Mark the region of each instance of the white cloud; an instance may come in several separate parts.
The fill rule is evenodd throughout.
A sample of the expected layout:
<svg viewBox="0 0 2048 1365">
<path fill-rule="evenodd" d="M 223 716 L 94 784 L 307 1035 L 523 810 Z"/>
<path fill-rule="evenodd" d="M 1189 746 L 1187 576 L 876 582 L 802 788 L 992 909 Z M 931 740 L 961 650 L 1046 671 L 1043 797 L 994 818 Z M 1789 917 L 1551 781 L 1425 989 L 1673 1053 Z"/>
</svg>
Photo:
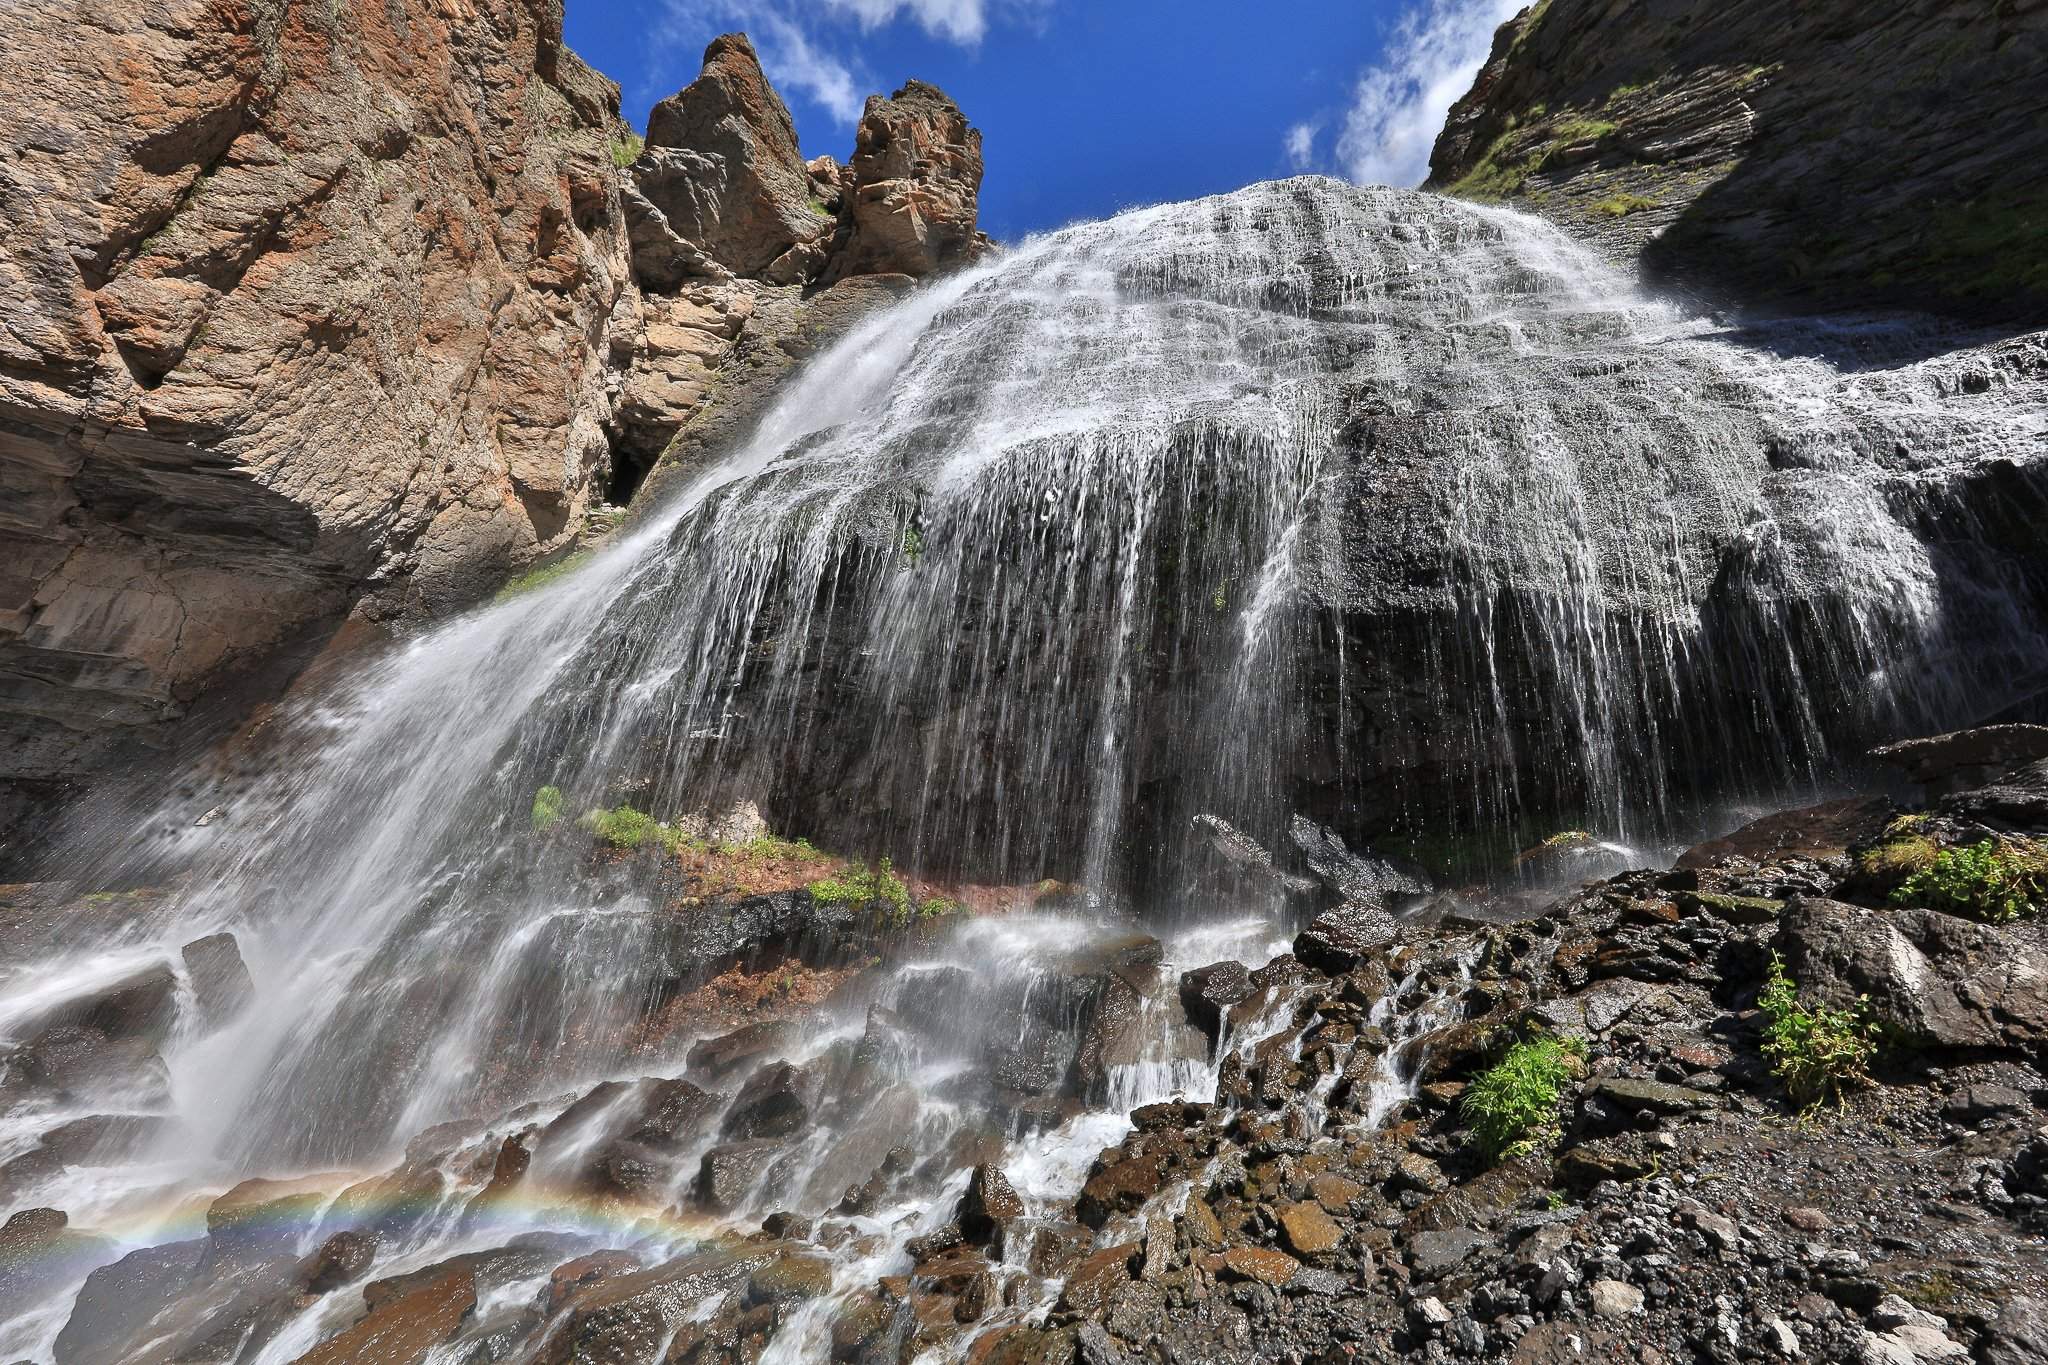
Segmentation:
<svg viewBox="0 0 2048 1365">
<path fill-rule="evenodd" d="M 864 85 L 845 62 L 821 50 L 798 25 L 779 15 L 764 10 L 756 21 L 753 35 L 766 75 L 780 88 L 801 90 L 842 124 L 857 123 L 865 105 Z"/>
<path fill-rule="evenodd" d="M 1315 141 L 1320 126 L 1310 122 L 1302 122 L 1294 125 L 1287 130 L 1284 143 L 1290 167 L 1297 171 L 1308 171 L 1315 162 Z"/>
<path fill-rule="evenodd" d="M 1380 63 L 1360 76 L 1337 139 L 1337 156 L 1349 178 L 1360 183 L 1413 187 L 1427 177 L 1429 152 L 1451 104 L 1466 92 L 1486 59 L 1495 28 L 1523 8 L 1527 0 L 1422 0 L 1397 22 Z"/>
<path fill-rule="evenodd" d="M 929 33 L 966 45 L 977 44 L 987 31 L 987 15 L 984 0 L 824 0 L 828 7 L 854 15 L 865 29 L 873 29 L 894 21 L 902 14 L 912 18 Z"/>
</svg>

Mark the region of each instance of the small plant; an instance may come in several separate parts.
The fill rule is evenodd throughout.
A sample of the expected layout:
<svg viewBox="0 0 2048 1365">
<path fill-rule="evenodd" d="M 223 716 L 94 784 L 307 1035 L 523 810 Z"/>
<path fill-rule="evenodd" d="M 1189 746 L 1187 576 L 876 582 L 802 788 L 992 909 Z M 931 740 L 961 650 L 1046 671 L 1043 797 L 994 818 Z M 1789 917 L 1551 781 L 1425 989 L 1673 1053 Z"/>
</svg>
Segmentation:
<svg viewBox="0 0 2048 1365">
<path fill-rule="evenodd" d="M 590 551 L 578 551 L 534 567 L 510 580 L 498 590 L 492 601 L 501 602 L 538 590 L 566 576 L 588 561 L 591 556 Z"/>
<path fill-rule="evenodd" d="M 530 816 L 533 829 L 537 832 L 544 832 L 560 821 L 564 813 L 564 795 L 559 787 L 548 785 L 538 789 L 532 803 Z"/>
<path fill-rule="evenodd" d="M 609 810 L 598 809 L 587 812 L 576 822 L 601 842 L 620 849 L 638 849 L 651 843 L 671 853 L 677 853 L 690 842 L 682 832 L 658 821 L 653 816 L 625 804 Z"/>
<path fill-rule="evenodd" d="M 880 903 L 888 905 L 890 922 L 900 925 L 908 923 L 914 909 L 907 885 L 894 874 L 890 860 L 884 857 L 873 870 L 856 864 L 835 876 L 812 881 L 807 889 L 813 900 L 821 903 L 865 906 Z"/>
<path fill-rule="evenodd" d="M 835 213 L 819 196 L 813 195 L 809 199 L 810 208 L 817 216 L 830 219 L 836 217 Z"/>
<path fill-rule="evenodd" d="M 1918 826 L 1907 826 L 1904 821 L 1895 821 L 1887 830 L 1887 840 L 1860 852 L 1857 860 L 1860 871 L 1866 876 L 1883 883 L 1894 884 L 1932 867 L 1940 851 L 1939 845 L 1932 839 L 1917 832 Z"/>
<path fill-rule="evenodd" d="M 915 568 L 924 552 L 925 544 L 922 536 L 916 525 L 907 525 L 903 530 L 900 541 L 900 548 L 907 566 Z"/>
<path fill-rule="evenodd" d="M 742 843 L 718 845 L 715 851 L 724 856 L 752 862 L 793 861 L 816 862 L 826 857 L 806 839 L 785 840 L 772 834 L 764 834 Z"/>
<path fill-rule="evenodd" d="M 1528 1151 L 1537 1136 L 1553 1124 L 1564 1084 L 1581 1070 L 1583 1044 L 1546 1035 L 1513 1045 L 1501 1059 L 1471 1083 L 1460 1099 L 1460 1110 L 1489 1159 L 1497 1160 Z"/>
<path fill-rule="evenodd" d="M 1912 905 L 1995 923 L 2008 923 L 2039 914 L 2048 900 L 2048 848 L 2029 840 L 2004 841 L 1989 838 L 1972 846 L 1939 850 L 1890 893 L 1893 905 Z"/>
<path fill-rule="evenodd" d="M 644 138 L 629 130 L 621 136 L 610 141 L 609 148 L 615 167 L 622 170 L 628 168 L 638 160 L 644 148 Z"/>
<path fill-rule="evenodd" d="M 1591 207 L 1594 213 L 1611 218 L 1620 218 L 1638 212 L 1658 207 L 1658 202 L 1636 194 L 1624 192 L 1594 203 Z"/>
<path fill-rule="evenodd" d="M 1875 1053 L 1875 1028 L 1867 1016 L 1867 998 L 1860 998 L 1852 1008 L 1842 1009 L 1819 1005 L 1809 1008 L 1800 1004 L 1796 985 L 1786 971 L 1782 958 L 1774 952 L 1768 977 L 1757 1002 L 1766 1019 L 1766 1036 L 1762 1048 L 1796 1108 L 1808 1109 L 1825 1099 L 1839 1100 L 1846 1087 L 1868 1083 L 1867 1068 Z"/>
</svg>

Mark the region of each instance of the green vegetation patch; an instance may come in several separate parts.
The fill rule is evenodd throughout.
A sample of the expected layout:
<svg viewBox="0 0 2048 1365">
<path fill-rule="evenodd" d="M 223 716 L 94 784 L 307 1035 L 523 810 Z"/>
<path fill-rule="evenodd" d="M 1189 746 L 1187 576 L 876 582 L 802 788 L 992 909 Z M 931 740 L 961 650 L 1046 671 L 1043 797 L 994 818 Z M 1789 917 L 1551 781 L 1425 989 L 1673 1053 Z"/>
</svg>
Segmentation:
<svg viewBox="0 0 2048 1365">
<path fill-rule="evenodd" d="M 540 589 L 567 576 L 591 558 L 592 551 L 577 551 L 553 560 L 537 565 L 514 578 L 501 587 L 493 598 L 493 602 L 502 602 Z"/>
<path fill-rule="evenodd" d="M 1940 853 L 1940 847 L 1935 841 L 1896 822 L 1888 829 L 1885 841 L 1857 853 L 1858 869 L 1865 875 L 1884 884 L 1894 884 L 1931 867 Z"/>
<path fill-rule="evenodd" d="M 1845 1088 L 1868 1083 L 1867 1069 L 1876 1052 L 1875 1029 L 1863 998 L 1850 1009 L 1801 1005 L 1796 984 L 1788 975 L 1781 957 L 1773 952 L 1770 973 L 1757 1001 L 1767 1021 L 1762 1049 L 1795 1106 L 1805 1110 L 1826 1099 L 1839 1100 Z"/>
<path fill-rule="evenodd" d="M 1890 894 L 1892 905 L 1920 907 L 1993 923 L 2007 923 L 2038 915 L 2048 903 L 2048 845 L 2028 839 L 1987 839 L 1972 846 L 1940 849 L 1908 875 Z"/>
<path fill-rule="evenodd" d="M 1497 1160 L 1529 1150 L 1537 1137 L 1552 1127 L 1564 1085 L 1582 1072 L 1583 1045 L 1575 1041 L 1544 1036 L 1515 1044 L 1497 1063 L 1475 1079 L 1460 1097 L 1460 1110 L 1489 1159 Z"/>
<path fill-rule="evenodd" d="M 620 137 L 609 140 L 609 149 L 615 167 L 622 170 L 628 168 L 638 160 L 644 148 L 644 139 L 638 134 L 628 130 Z"/>
<path fill-rule="evenodd" d="M 1632 193 L 1624 192 L 1596 202 L 1591 207 L 1592 212 L 1605 217 L 1618 218 L 1658 207 L 1657 201 Z"/>
<path fill-rule="evenodd" d="M 908 887 L 893 871 L 891 861 L 885 857 L 872 869 L 856 864 L 831 877 L 823 878 L 809 884 L 808 892 L 819 903 L 864 906 L 881 903 L 889 907 L 891 920 L 897 924 L 908 923 L 914 910 Z"/>
<path fill-rule="evenodd" d="M 564 794 L 558 786 L 549 785 L 541 788 L 536 792 L 531 808 L 530 816 L 533 829 L 538 832 L 545 832 L 560 821 L 564 813 Z"/>
<path fill-rule="evenodd" d="M 651 844 L 672 853 L 680 851 L 692 842 L 683 833 L 664 824 L 650 815 L 626 804 L 608 810 L 598 809 L 587 812 L 578 820 L 578 826 L 590 832 L 598 841 L 620 849 L 638 849 Z"/>
</svg>

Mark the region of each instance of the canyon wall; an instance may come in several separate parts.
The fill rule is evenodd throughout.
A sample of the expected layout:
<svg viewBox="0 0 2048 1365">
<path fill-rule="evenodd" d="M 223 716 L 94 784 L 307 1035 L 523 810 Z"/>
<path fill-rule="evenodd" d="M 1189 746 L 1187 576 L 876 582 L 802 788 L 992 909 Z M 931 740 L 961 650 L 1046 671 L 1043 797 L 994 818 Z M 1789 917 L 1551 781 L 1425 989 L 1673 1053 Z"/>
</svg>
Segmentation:
<svg viewBox="0 0 2048 1365">
<path fill-rule="evenodd" d="M 490 0 L 474 5 L 289 6 L 282 0 L 173 0 L 152 6 L 31 2 L 13 8 L 0 76 L 12 94 L 0 132 L 0 472 L 0 854 L 11 826 L 133 755 L 172 743 L 197 700 L 272 689 L 346 619 L 386 623 L 426 618 L 480 599 L 521 566 L 572 544 L 607 497 L 624 501 L 687 425 L 691 460 L 705 458 L 793 364 L 872 303 L 987 246 L 974 230 L 980 140 L 942 93 L 917 83 L 868 107 L 853 165 L 801 161 L 789 117 L 741 35 L 713 43 L 702 79 L 657 108 L 644 155 L 619 113 L 619 91 L 563 46 L 561 0 Z"/>
<path fill-rule="evenodd" d="M 2048 306 L 2048 5 L 2038 0 L 1926 0 L 1874 7 L 1841 0 L 1791 6 L 1769 0 L 1541 0 L 1502 27 L 1472 90 L 1454 106 L 1433 153 L 1428 187 L 1539 213 L 1643 265 L 1650 278 L 1721 302 L 1779 302 L 1802 310 L 1909 306 L 1967 318 L 2037 323 Z"/>
</svg>

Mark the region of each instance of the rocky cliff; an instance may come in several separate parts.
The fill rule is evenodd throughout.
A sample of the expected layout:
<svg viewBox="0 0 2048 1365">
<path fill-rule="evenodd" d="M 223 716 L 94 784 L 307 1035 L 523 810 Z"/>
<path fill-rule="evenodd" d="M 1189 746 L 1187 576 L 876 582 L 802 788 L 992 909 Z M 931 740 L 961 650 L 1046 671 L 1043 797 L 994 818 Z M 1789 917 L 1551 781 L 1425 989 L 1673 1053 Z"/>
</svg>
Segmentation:
<svg viewBox="0 0 2048 1365">
<path fill-rule="evenodd" d="M 15 8 L 0 73 L 16 97 L 0 117 L 0 210 L 16 228 L 0 250 L 0 750 L 0 830 L 135 748 L 167 743 L 194 701 L 288 651 L 313 649 L 346 617 L 380 621 L 434 614 L 476 600 L 518 567 L 575 541 L 592 507 L 625 499 L 686 425 L 698 459 L 753 412 L 782 373 L 872 303 L 986 246 L 974 229 L 980 139 L 942 93 L 920 84 L 870 104 L 853 166 L 801 160 L 790 118 L 740 34 L 713 43 L 701 79 L 657 108 L 638 162 L 615 88 L 563 47 L 561 0 L 490 0 L 474 6 L 289 6 L 282 0 L 176 0 L 154 7 L 34 3 Z"/>
<path fill-rule="evenodd" d="M 32 3 L 12 8 L 0 75 L 11 95 L 0 128 L 0 198 L 13 231 L 0 256 L 0 719 L 8 779 L 54 785 L 93 769 L 119 737 L 159 729 L 208 685 L 351 609 L 376 619 L 472 599 L 516 564 L 568 538 L 602 484 L 607 320 L 628 281 L 625 234 L 607 142 L 620 135 L 617 90 L 562 47 L 560 0 L 489 0 L 472 6 L 289 6 L 281 0 L 176 0 L 151 6 Z"/>
<path fill-rule="evenodd" d="M 1798 307 L 1909 306 L 1972 317 L 2037 320 L 2048 306 L 2048 7 L 2037 0 L 1930 0 L 1874 7 L 1841 0 L 1795 5 L 1752 0 L 1541 0 L 1502 27 L 1473 89 L 1455 105 L 1433 152 L 1429 187 L 1538 212 L 1642 264 L 1651 277 L 1717 298 L 1782 301 Z"/>
</svg>

